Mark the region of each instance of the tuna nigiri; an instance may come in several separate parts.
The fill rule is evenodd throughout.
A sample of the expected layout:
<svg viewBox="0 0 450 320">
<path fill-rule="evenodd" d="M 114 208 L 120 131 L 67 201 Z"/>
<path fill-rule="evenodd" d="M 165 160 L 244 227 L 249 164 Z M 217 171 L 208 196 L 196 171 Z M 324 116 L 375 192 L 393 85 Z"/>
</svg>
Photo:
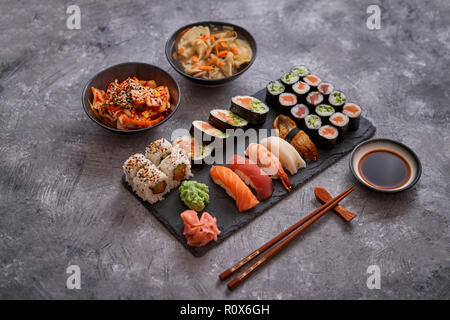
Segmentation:
<svg viewBox="0 0 450 320">
<path fill-rule="evenodd" d="M 235 199 L 239 211 L 242 212 L 250 209 L 257 205 L 259 202 L 245 183 L 241 179 L 238 175 L 228 168 L 223 166 L 212 166 L 210 172 L 211 177 L 214 182 L 224 188 L 228 195 Z"/>
<path fill-rule="evenodd" d="M 183 220 L 185 228 L 184 229 L 184 234 L 187 240 L 188 245 L 193 246 L 203 246 L 213 240 L 217 240 L 217 236 L 221 233 L 217 226 L 216 218 L 211 216 L 208 212 L 204 212 L 199 220 L 198 216 L 196 211 L 192 210 L 186 210 L 180 215 Z"/>
<path fill-rule="evenodd" d="M 235 155 L 229 159 L 228 163 L 228 167 L 234 171 L 246 184 L 251 186 L 255 190 L 257 194 L 257 198 L 262 201 L 268 198 L 272 195 L 273 191 L 272 179 L 254 162 L 246 158 L 239 155 Z"/>
<path fill-rule="evenodd" d="M 274 179 L 280 178 L 283 185 L 287 191 L 291 191 L 292 184 L 289 178 L 285 172 L 278 158 L 263 146 L 259 144 L 255 143 L 251 143 L 248 147 L 246 151 L 246 155 L 253 161 L 257 163 L 264 171 Z"/>
</svg>

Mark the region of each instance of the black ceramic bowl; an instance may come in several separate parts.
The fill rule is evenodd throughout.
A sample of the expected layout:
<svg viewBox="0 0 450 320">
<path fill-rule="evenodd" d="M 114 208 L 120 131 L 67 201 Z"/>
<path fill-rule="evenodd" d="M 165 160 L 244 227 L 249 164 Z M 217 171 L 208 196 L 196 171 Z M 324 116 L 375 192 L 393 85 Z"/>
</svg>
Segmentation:
<svg viewBox="0 0 450 320">
<path fill-rule="evenodd" d="M 180 90 L 178 85 L 171 75 L 165 71 L 153 65 L 137 62 L 126 62 L 109 67 L 93 76 L 84 87 L 82 95 L 82 102 L 83 108 L 91 120 L 106 129 L 117 132 L 126 133 L 132 133 L 145 131 L 161 125 L 171 118 L 178 108 L 180 100 Z M 116 79 L 120 82 L 128 78 L 134 76 L 141 80 L 155 80 L 158 86 L 163 85 L 168 87 L 170 93 L 171 111 L 169 115 L 162 121 L 150 127 L 133 130 L 122 130 L 111 127 L 101 122 L 92 111 L 89 104 L 93 98 L 91 87 L 94 87 L 105 91 L 109 84 Z"/>
<path fill-rule="evenodd" d="M 422 166 L 420 160 L 414 151 L 407 146 L 400 142 L 388 139 L 379 138 L 365 141 L 356 146 L 351 155 L 350 160 L 350 169 L 355 178 L 363 185 L 373 190 L 388 193 L 393 193 L 406 190 L 412 187 L 417 183 L 421 176 L 422 170 Z M 380 151 L 380 150 L 394 153 L 400 156 L 407 164 L 410 170 L 410 175 L 408 179 L 404 184 L 397 188 L 389 189 L 385 189 L 372 185 L 363 178 L 358 168 L 361 160 L 364 156 L 373 151 Z M 382 171 L 390 170 L 390 168 L 386 168 Z"/>
<path fill-rule="evenodd" d="M 242 75 L 246 71 L 247 71 L 256 59 L 257 51 L 257 46 L 254 38 L 247 30 L 239 26 L 230 23 L 215 21 L 202 21 L 189 24 L 182 27 L 173 33 L 166 43 L 165 50 L 166 57 L 173 68 L 184 77 L 198 84 L 206 86 L 215 86 L 222 85 L 235 79 Z M 173 57 L 175 42 L 179 34 L 184 30 L 198 25 L 207 26 L 216 26 L 220 28 L 224 26 L 233 27 L 236 32 L 237 32 L 238 38 L 245 40 L 249 43 L 253 53 L 251 61 L 244 67 L 236 73 L 231 76 L 219 79 L 213 79 L 213 80 L 194 77 L 185 73 L 183 68 L 179 62 L 173 59 Z"/>
</svg>

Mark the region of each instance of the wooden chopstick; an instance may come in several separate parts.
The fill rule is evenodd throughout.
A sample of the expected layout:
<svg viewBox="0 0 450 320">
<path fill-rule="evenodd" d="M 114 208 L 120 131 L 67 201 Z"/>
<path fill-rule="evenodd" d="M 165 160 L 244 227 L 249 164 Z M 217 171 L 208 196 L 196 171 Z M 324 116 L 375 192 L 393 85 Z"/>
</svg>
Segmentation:
<svg viewBox="0 0 450 320">
<path fill-rule="evenodd" d="M 269 260 L 296 237 L 304 230 L 316 221 L 355 189 L 351 187 L 336 197 L 328 201 L 320 207 L 304 218 L 269 241 L 261 247 L 232 267 L 224 272 L 219 276 L 222 280 L 228 277 L 243 265 L 252 260 L 282 239 L 284 239 L 271 249 L 259 259 L 250 267 L 237 277 L 228 283 L 228 288 L 232 290 L 240 284 L 262 265 Z"/>
<path fill-rule="evenodd" d="M 253 252 L 247 256 L 230 268 L 221 273 L 219 277 L 222 281 L 227 279 L 229 277 L 244 265 L 246 264 L 264 252 L 276 243 L 302 225 L 317 214 L 326 206 L 331 203 L 336 199 L 352 188 L 348 189 L 334 199 L 332 198 L 307 216 L 302 219 L 269 241 Z"/>
</svg>

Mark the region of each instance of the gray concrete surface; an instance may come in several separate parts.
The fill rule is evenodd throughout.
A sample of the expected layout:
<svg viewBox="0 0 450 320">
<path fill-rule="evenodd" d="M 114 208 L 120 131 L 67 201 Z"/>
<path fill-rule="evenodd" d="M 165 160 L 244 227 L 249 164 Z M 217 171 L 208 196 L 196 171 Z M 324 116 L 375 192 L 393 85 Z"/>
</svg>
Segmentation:
<svg viewBox="0 0 450 320">
<path fill-rule="evenodd" d="M 95 298 L 230 299 L 367 299 L 450 299 L 449 232 L 450 128 L 449 123 L 450 7 L 448 1 L 247 1 L 136 1 L 132 4 L 114 0 L 105 2 L 69 1 L 45 1 L 32 3 L 2 0 L 0 18 L 0 138 L 0 298 L 65 299 Z M 348 168 L 348 156 L 334 165 L 203 257 L 195 258 L 180 245 L 137 200 L 120 186 L 121 164 L 130 154 L 143 149 L 150 140 L 169 136 L 174 127 L 187 127 L 196 118 L 205 118 L 213 106 L 227 105 L 231 95 L 253 93 L 295 63 L 304 63 L 343 90 L 364 109 L 364 113 L 377 127 L 376 137 L 388 137 L 400 140 L 413 148 L 421 158 L 424 169 L 420 182 L 410 191 L 395 195 L 377 194 L 355 183 Z M 81 107 L 81 91 L 88 78 L 104 67 L 124 61 L 141 61 L 155 64 L 169 71 L 179 82 L 182 92 L 182 107 L 168 124 L 144 134 L 122 136 L 107 131 L 90 122 Z M 224 20 L 244 26 L 254 34 L 259 47 L 258 59 L 248 72 L 230 85 L 218 88 L 204 88 L 193 85 L 173 71 L 164 57 L 164 42 L 175 29 L 185 24 L 206 19 Z M 348 225 L 332 214 L 318 222 L 290 247 L 232 294 L 216 278 L 222 270 L 317 207 L 312 188 L 316 185 L 326 186 L 334 195 L 354 183 L 357 189 L 344 204 L 360 216 Z M 67 30 L 65 10 L 72 3 L 81 7 L 81 30 Z M 81 290 L 66 289 L 66 268 L 73 263 L 81 267 Z M 381 5 L 381 30 L 368 30 L 366 8 L 373 3 Z M 368 266 L 374 264 L 381 267 L 381 290 L 369 290 L 366 285 Z"/>
</svg>

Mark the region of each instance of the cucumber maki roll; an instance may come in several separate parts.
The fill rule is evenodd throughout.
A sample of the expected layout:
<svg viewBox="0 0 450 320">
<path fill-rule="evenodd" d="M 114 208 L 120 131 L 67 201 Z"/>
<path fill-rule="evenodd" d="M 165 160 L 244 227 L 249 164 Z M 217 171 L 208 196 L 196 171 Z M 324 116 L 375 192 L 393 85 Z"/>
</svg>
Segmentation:
<svg viewBox="0 0 450 320">
<path fill-rule="evenodd" d="M 337 112 L 332 115 L 331 115 L 329 119 L 329 123 L 338 129 L 341 139 L 346 132 L 348 128 L 349 121 L 349 117 L 343 113 Z"/>
<path fill-rule="evenodd" d="M 296 122 L 298 127 L 302 129 L 305 129 L 305 119 L 309 114 L 309 110 L 307 106 L 303 104 L 298 104 L 291 108 L 291 114 Z"/>
<path fill-rule="evenodd" d="M 317 139 L 318 133 L 318 131 L 322 124 L 321 121 L 320 117 L 314 114 L 311 114 L 305 117 L 305 131 L 308 135 L 313 140 Z"/>
<path fill-rule="evenodd" d="M 311 87 L 306 83 L 302 81 L 299 81 L 292 85 L 292 89 L 293 91 L 296 95 L 299 102 L 303 102 L 306 101 L 306 97 Z"/>
<path fill-rule="evenodd" d="M 204 121 L 198 120 L 192 121 L 191 134 L 197 141 L 203 144 L 209 144 L 217 139 L 223 142 L 223 141 L 230 136 L 226 133 L 216 128 L 210 124 Z"/>
<path fill-rule="evenodd" d="M 318 142 L 322 147 L 326 148 L 330 148 L 336 145 L 338 136 L 339 134 L 338 130 L 334 127 L 330 125 L 325 125 L 321 127 L 320 127 L 318 131 Z"/>
<path fill-rule="evenodd" d="M 279 96 L 279 112 L 284 113 L 288 113 L 293 106 L 297 104 L 297 98 L 295 94 L 289 93 L 284 93 Z"/>
<path fill-rule="evenodd" d="M 230 110 L 236 114 L 240 116 L 246 120 L 251 124 L 261 124 L 265 122 L 266 118 L 269 108 L 262 102 L 258 99 L 250 96 L 236 96 L 231 99 L 231 106 Z"/>
<path fill-rule="evenodd" d="M 308 94 L 306 97 L 306 101 L 308 105 L 314 109 L 315 107 L 323 102 L 323 96 L 320 92 L 316 91 L 313 91 L 309 93 Z"/>
<path fill-rule="evenodd" d="M 328 98 L 329 104 L 333 106 L 337 112 L 338 110 L 340 113 L 343 109 L 343 107 L 346 102 L 346 97 L 344 93 L 340 91 L 334 90 L 336 91 L 331 92 Z"/>
<path fill-rule="evenodd" d="M 278 99 L 280 94 L 282 94 L 285 90 L 285 88 L 283 84 L 279 81 L 272 81 L 267 85 L 266 90 L 266 102 L 272 107 L 276 107 L 278 103 Z"/>
<path fill-rule="evenodd" d="M 244 129 L 248 125 L 248 121 L 242 118 L 229 110 L 223 109 L 214 109 L 210 111 L 209 123 L 220 130 L 225 131 L 228 129 L 232 129 L 234 130 L 239 128 Z"/>
<path fill-rule="evenodd" d="M 326 124 L 329 123 L 329 119 L 332 114 L 334 114 L 335 111 L 333 107 L 329 105 L 324 104 L 320 104 L 315 108 L 315 112 L 321 119 L 322 124 Z"/>
<path fill-rule="evenodd" d="M 321 79 L 315 75 L 311 74 L 308 75 L 304 77 L 303 76 L 303 81 L 305 82 L 313 88 L 317 88 L 321 81 Z"/>
<path fill-rule="evenodd" d="M 348 130 L 351 131 L 356 131 L 359 127 L 360 118 L 361 112 L 361 108 L 357 105 L 352 103 L 348 103 L 344 105 L 343 109 L 343 113 L 349 117 L 349 123 Z"/>
<path fill-rule="evenodd" d="M 283 84 L 285 87 L 287 92 L 292 92 L 292 90 L 291 86 L 295 83 L 299 81 L 299 77 L 296 73 L 292 72 L 291 72 L 284 74 L 280 79 Z"/>
<path fill-rule="evenodd" d="M 310 74 L 310 71 L 303 65 L 296 65 L 291 69 L 291 73 L 295 73 L 296 74 L 301 78 L 302 78 Z"/>
<path fill-rule="evenodd" d="M 334 87 L 331 83 L 321 82 L 318 87 L 318 90 L 323 96 L 327 98 L 330 94 L 333 90 L 334 92 Z"/>
</svg>

